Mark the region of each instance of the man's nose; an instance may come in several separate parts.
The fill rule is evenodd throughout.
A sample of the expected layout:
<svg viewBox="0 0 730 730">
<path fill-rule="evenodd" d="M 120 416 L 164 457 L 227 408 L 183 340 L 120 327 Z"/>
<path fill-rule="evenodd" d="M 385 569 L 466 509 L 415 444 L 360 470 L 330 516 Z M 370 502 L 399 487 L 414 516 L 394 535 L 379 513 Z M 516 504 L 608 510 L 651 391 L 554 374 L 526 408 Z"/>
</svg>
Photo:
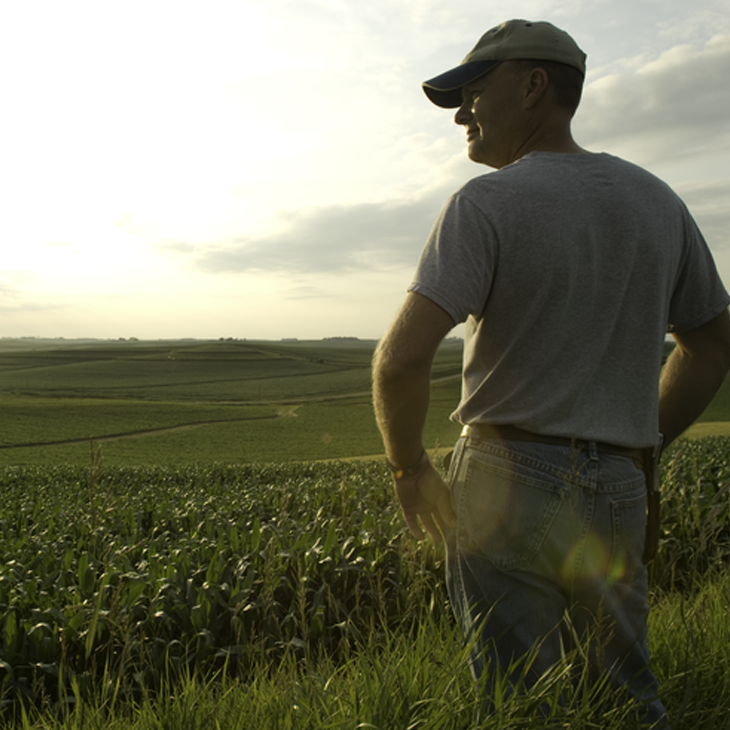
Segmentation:
<svg viewBox="0 0 730 730">
<path fill-rule="evenodd" d="M 465 100 L 462 104 L 457 110 L 455 114 L 454 120 L 456 124 L 460 125 L 464 125 L 468 124 L 472 116 L 472 105 L 470 100 Z"/>
</svg>

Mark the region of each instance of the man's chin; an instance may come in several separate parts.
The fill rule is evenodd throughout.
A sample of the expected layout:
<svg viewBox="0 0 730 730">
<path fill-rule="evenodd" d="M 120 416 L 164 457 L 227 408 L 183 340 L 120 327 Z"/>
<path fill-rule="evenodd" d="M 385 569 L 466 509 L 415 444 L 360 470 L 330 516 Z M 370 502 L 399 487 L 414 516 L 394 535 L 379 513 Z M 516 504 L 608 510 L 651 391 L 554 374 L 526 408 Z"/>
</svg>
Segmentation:
<svg viewBox="0 0 730 730">
<path fill-rule="evenodd" d="M 472 161 L 476 163 L 482 163 L 481 155 L 479 150 L 474 150 L 471 146 L 468 150 L 468 158 Z"/>
<path fill-rule="evenodd" d="M 488 152 L 485 148 L 484 141 L 481 137 L 476 137 L 468 143 L 467 153 L 470 160 L 479 164 L 489 164 L 488 160 L 489 156 Z"/>
<path fill-rule="evenodd" d="M 481 164 L 498 169 L 499 166 L 490 161 L 488 157 L 483 150 L 471 144 L 468 150 L 468 158 L 472 161 L 478 164 Z"/>
</svg>

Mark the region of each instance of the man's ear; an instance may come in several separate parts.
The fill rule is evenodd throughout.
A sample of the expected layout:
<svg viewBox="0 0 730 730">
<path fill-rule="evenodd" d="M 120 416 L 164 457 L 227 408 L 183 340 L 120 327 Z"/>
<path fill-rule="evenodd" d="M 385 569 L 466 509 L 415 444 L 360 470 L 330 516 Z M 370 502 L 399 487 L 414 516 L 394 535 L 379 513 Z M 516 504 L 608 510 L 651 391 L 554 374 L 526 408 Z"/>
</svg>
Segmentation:
<svg viewBox="0 0 730 730">
<path fill-rule="evenodd" d="M 525 76 L 523 90 L 524 90 L 523 101 L 523 105 L 526 110 L 532 108 L 536 105 L 543 99 L 550 85 L 550 80 L 547 71 L 540 67 L 535 67 Z"/>
</svg>

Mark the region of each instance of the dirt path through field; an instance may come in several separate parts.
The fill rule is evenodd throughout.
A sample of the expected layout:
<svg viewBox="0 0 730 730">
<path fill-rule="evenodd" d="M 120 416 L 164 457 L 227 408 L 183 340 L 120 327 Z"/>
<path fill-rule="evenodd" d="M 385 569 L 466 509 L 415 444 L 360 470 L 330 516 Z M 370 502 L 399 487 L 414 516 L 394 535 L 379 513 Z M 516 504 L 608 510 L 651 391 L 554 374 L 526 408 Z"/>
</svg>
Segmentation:
<svg viewBox="0 0 730 730">
<path fill-rule="evenodd" d="M 97 443 L 101 443 L 118 440 L 145 437 L 205 426 L 224 423 L 237 423 L 249 421 L 270 420 L 296 416 L 296 411 L 303 403 L 324 402 L 370 396 L 372 392 L 368 391 L 322 396 L 306 396 L 298 398 L 289 398 L 279 403 L 275 401 L 242 401 L 219 402 L 220 406 L 235 404 L 244 406 L 261 405 L 280 405 L 275 414 L 229 419 L 220 419 L 187 423 L 166 427 L 109 434 L 86 438 L 78 438 L 38 442 L 31 442 L 0 445 L 0 450 L 20 448 L 34 448 L 44 446 L 74 445 L 87 443 L 91 440 Z M 453 380 L 461 377 L 461 375 L 453 375 L 433 379 L 432 383 L 436 384 Z"/>
<path fill-rule="evenodd" d="M 227 419 L 220 419 L 182 424 L 173 426 L 146 430 L 141 430 L 80 439 L 73 439 L 4 445 L 0 446 L 0 449 L 31 448 L 35 447 L 85 444 L 90 442 L 103 443 L 117 440 L 144 437 L 216 424 L 244 422 L 248 421 L 271 420 L 296 415 L 289 409 L 281 409 L 275 414 L 260 416 L 253 416 L 245 418 Z"/>
</svg>

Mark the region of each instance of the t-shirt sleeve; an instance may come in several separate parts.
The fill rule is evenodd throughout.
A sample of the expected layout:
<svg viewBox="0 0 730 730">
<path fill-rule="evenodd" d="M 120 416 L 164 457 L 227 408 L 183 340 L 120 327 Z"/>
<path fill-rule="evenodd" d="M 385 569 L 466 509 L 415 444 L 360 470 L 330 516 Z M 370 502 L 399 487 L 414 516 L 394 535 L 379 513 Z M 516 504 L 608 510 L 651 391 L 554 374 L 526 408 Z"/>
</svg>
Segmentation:
<svg viewBox="0 0 730 730">
<path fill-rule="evenodd" d="M 487 299 L 496 265 L 497 252 L 496 237 L 486 216 L 460 191 L 451 197 L 442 210 L 432 229 L 419 261 L 414 278 L 408 290 L 424 295 L 444 309 L 457 324 L 465 321 L 470 315 L 479 316 L 483 310 Z"/>
<path fill-rule="evenodd" d="M 686 248 L 670 303 L 667 332 L 686 332 L 705 324 L 720 314 L 730 303 L 730 297 L 720 277 L 710 250 L 689 211 L 685 207 L 685 236 Z"/>
</svg>

